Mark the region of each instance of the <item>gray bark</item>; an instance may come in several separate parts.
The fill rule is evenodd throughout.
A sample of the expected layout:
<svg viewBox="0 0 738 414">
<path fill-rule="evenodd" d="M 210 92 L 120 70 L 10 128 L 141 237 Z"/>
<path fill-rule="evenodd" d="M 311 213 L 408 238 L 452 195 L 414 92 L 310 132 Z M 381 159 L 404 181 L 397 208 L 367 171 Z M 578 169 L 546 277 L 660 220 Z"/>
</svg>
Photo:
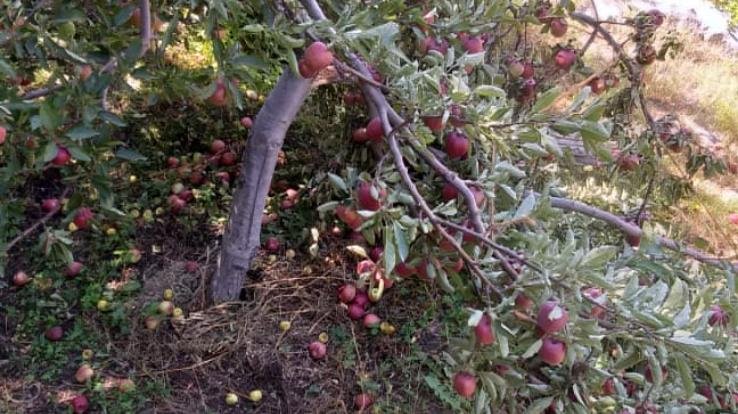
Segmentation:
<svg viewBox="0 0 738 414">
<path fill-rule="evenodd" d="M 254 256 L 260 245 L 261 219 L 279 153 L 288 129 L 308 95 L 312 80 L 299 78 L 289 68 L 285 68 L 284 72 L 256 117 L 246 146 L 236 189 L 234 193 L 229 221 L 223 239 L 216 272 L 211 280 L 210 297 L 214 303 L 237 300 Z"/>
</svg>

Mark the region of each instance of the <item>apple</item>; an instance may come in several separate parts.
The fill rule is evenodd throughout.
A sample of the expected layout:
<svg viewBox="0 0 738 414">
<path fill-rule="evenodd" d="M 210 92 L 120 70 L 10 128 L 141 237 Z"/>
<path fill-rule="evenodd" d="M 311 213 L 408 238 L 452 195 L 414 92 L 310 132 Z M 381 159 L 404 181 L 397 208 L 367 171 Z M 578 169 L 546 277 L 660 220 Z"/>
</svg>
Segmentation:
<svg viewBox="0 0 738 414">
<path fill-rule="evenodd" d="M 298 63 L 298 69 L 301 76 L 306 79 L 312 78 L 316 76 L 317 75 L 317 71 L 316 71 L 309 67 L 309 66 L 305 61 L 301 59 Z"/>
<path fill-rule="evenodd" d="M 274 237 L 270 237 L 266 240 L 265 244 L 265 248 L 268 252 L 273 253 L 278 252 L 280 248 L 280 242 L 278 238 Z"/>
<path fill-rule="evenodd" d="M 363 322 L 364 327 L 369 328 L 373 328 L 378 327 L 381 321 L 379 317 L 375 314 L 371 313 L 368 313 L 364 315 Z"/>
<path fill-rule="evenodd" d="M 179 165 L 179 159 L 173 156 L 169 156 L 171 157 L 168 157 L 166 162 L 168 167 L 172 169 L 176 169 Z"/>
<path fill-rule="evenodd" d="M 709 326 L 726 326 L 729 321 L 729 317 L 728 313 L 724 311 L 720 305 L 712 305 L 710 308 L 710 315 L 708 320 Z"/>
<path fill-rule="evenodd" d="M 370 394 L 366 393 L 362 393 L 354 396 L 354 405 L 357 410 L 362 411 L 370 407 L 373 403 L 373 398 Z"/>
<path fill-rule="evenodd" d="M 48 328 L 45 332 L 45 337 L 49 340 L 54 342 L 59 341 L 62 339 L 64 332 L 62 327 L 60 326 L 55 326 Z"/>
<path fill-rule="evenodd" d="M 519 92 L 516 98 L 519 102 L 524 103 L 532 101 L 535 98 L 536 94 L 537 81 L 532 78 L 526 79 L 520 84 Z"/>
<path fill-rule="evenodd" d="M 136 386 L 133 380 L 132 380 L 128 378 L 124 378 L 126 379 L 121 379 L 117 386 L 118 391 L 125 393 L 131 392 L 135 390 Z"/>
<path fill-rule="evenodd" d="M 92 69 L 90 65 L 84 65 L 79 68 L 79 74 L 81 81 L 85 81 L 90 77 L 92 73 Z"/>
<path fill-rule="evenodd" d="M 87 227 L 89 222 L 93 217 L 94 215 L 91 209 L 87 207 L 83 207 L 78 210 L 73 219 L 73 222 L 78 229 L 83 229 Z"/>
<path fill-rule="evenodd" d="M 57 151 L 55 157 L 51 161 L 52 164 L 58 166 L 63 166 L 67 164 L 71 159 L 71 154 L 68 149 L 62 146 L 57 146 Z"/>
<path fill-rule="evenodd" d="M 453 200 L 457 198 L 459 193 L 456 187 L 450 183 L 446 182 L 444 185 L 441 192 L 442 200 L 447 201 Z"/>
<path fill-rule="evenodd" d="M 460 159 L 466 156 L 469 150 L 469 141 L 466 135 L 460 132 L 454 131 L 447 134 L 445 138 L 445 150 L 448 156 L 452 159 Z"/>
<path fill-rule="evenodd" d="M 355 285 L 351 284 L 345 284 L 338 288 L 338 296 L 340 301 L 347 304 L 352 302 L 356 295 L 356 289 Z"/>
<path fill-rule="evenodd" d="M 383 247 L 378 246 L 374 246 L 376 247 L 371 248 L 368 254 L 371 260 L 378 263 L 382 256 L 384 251 Z"/>
<path fill-rule="evenodd" d="M 217 80 L 215 90 L 211 96 L 207 98 L 208 102 L 217 107 L 224 107 L 227 103 L 227 90 L 225 85 L 222 80 Z"/>
<path fill-rule="evenodd" d="M 234 152 L 230 151 L 229 151 L 222 154 L 220 160 L 220 164 L 224 166 L 230 166 L 236 163 L 237 156 Z"/>
<path fill-rule="evenodd" d="M 515 303 L 516 309 L 522 312 L 528 312 L 533 308 L 534 304 L 533 300 L 523 293 L 519 293 L 515 299 Z"/>
<path fill-rule="evenodd" d="M 229 406 L 233 406 L 237 405 L 239 400 L 238 396 L 234 393 L 227 393 L 225 397 L 225 403 Z"/>
<path fill-rule="evenodd" d="M 361 319 L 364 315 L 366 306 L 359 303 L 355 302 L 350 304 L 348 310 L 348 314 L 349 318 L 353 320 L 357 320 Z M 368 303 L 368 297 L 367 295 L 367 305 Z"/>
<path fill-rule="evenodd" d="M 463 41 L 463 46 L 465 50 L 469 53 L 473 54 L 482 52 L 484 49 L 484 42 L 479 36 L 473 36 L 475 37 L 470 37 L 464 40 Z"/>
<path fill-rule="evenodd" d="M 537 325 L 544 333 L 551 334 L 561 331 L 566 325 L 569 319 L 567 311 L 555 301 L 548 301 L 540 306 L 537 321 Z"/>
<path fill-rule="evenodd" d="M 213 154 L 217 154 L 225 150 L 226 148 L 226 143 L 220 139 L 216 139 L 211 142 L 210 149 L 210 153 Z"/>
<path fill-rule="evenodd" d="M 188 260 L 190 261 L 186 261 L 184 267 L 186 272 L 191 273 L 195 273 L 198 269 L 198 264 L 196 261 Z"/>
<path fill-rule="evenodd" d="M 507 64 L 507 71 L 509 75 L 512 79 L 516 79 L 522 76 L 524 72 L 525 68 L 524 64 L 517 59 L 510 59 Z"/>
<path fill-rule="evenodd" d="M 149 316 L 145 318 L 144 322 L 147 329 L 152 331 L 157 329 L 158 325 L 159 325 L 160 321 L 156 316 Z"/>
<path fill-rule="evenodd" d="M 555 366 L 562 363 L 566 355 L 566 346 L 564 343 L 553 338 L 548 337 L 543 340 L 542 346 L 537 353 L 541 360 L 549 365 Z"/>
<path fill-rule="evenodd" d="M 305 50 L 302 59 L 307 68 L 316 74 L 333 62 L 333 55 L 328 48 L 323 42 L 317 41 L 310 44 Z"/>
<path fill-rule="evenodd" d="M 194 195 L 193 191 L 189 189 L 186 189 L 177 194 L 177 195 L 180 199 L 186 202 L 187 202 L 191 201 L 194 197 Z"/>
<path fill-rule="evenodd" d="M 440 40 L 429 36 L 421 40 L 419 46 L 419 50 L 421 54 L 426 54 L 431 51 L 436 51 L 443 55 L 447 54 L 448 48 L 448 41 L 441 39 Z"/>
<path fill-rule="evenodd" d="M 602 389 L 602 393 L 605 395 L 611 395 L 615 394 L 616 390 L 615 383 L 614 379 L 612 377 L 608 377 L 603 383 L 601 387 Z"/>
<path fill-rule="evenodd" d="M 1 126 L 0 127 L 0 145 L 4 144 L 4 143 L 6 139 L 7 131 L 5 127 Z"/>
<path fill-rule="evenodd" d="M 617 164 L 620 169 L 624 171 L 635 171 L 640 164 L 640 156 L 636 154 L 627 154 L 621 156 L 617 158 Z"/>
<path fill-rule="evenodd" d="M 450 122 L 452 126 L 459 128 L 463 127 L 465 124 L 464 113 L 464 109 L 460 105 L 456 104 L 452 104 L 449 108 L 450 112 L 449 122 Z"/>
<path fill-rule="evenodd" d="M 393 271 L 394 272 L 399 276 L 404 278 L 409 277 L 415 274 L 416 274 L 416 269 L 414 267 L 408 266 L 405 262 L 401 262 L 397 264 L 396 265 Z"/>
<path fill-rule="evenodd" d="M 495 336 L 494 329 L 492 325 L 492 319 L 489 315 L 485 313 L 475 327 L 474 330 L 475 335 L 477 344 L 484 346 L 492 344 L 495 340 Z"/>
<path fill-rule="evenodd" d="M 263 396 L 262 391 L 257 389 L 258 390 L 253 390 L 249 392 L 248 397 L 249 400 L 255 403 L 259 403 L 262 400 Z"/>
<path fill-rule="evenodd" d="M 72 261 L 67 267 L 65 271 L 65 276 L 68 278 L 72 278 L 78 275 L 81 271 L 83 267 L 83 263 L 76 261 Z"/>
<path fill-rule="evenodd" d="M 363 181 L 358 184 L 356 192 L 358 205 L 361 209 L 375 211 L 380 209 L 382 201 L 386 195 L 386 190 L 378 188 L 371 184 Z"/>
<path fill-rule="evenodd" d="M 71 399 L 70 405 L 72 409 L 75 414 L 81 414 L 87 411 L 89 407 L 89 403 L 87 398 L 83 395 L 77 395 Z"/>
<path fill-rule="evenodd" d="M 453 376 L 453 386 L 455 391 L 461 396 L 465 398 L 471 398 L 474 394 L 476 390 L 476 377 L 472 374 L 468 372 L 464 371 L 460 371 Z"/>
<path fill-rule="evenodd" d="M 553 36 L 558 38 L 563 37 L 566 33 L 568 28 L 568 24 L 565 18 L 555 18 L 550 21 L 549 26 L 550 32 Z"/>
<path fill-rule="evenodd" d="M 31 278 L 23 271 L 19 271 L 14 274 L 12 281 L 14 286 L 19 287 L 21 287 L 27 284 L 31 281 Z"/>
<path fill-rule="evenodd" d="M 179 213 L 182 210 L 186 207 L 187 202 L 176 195 L 172 195 L 168 198 L 168 202 L 170 206 L 170 211 L 175 214 Z"/>
<path fill-rule="evenodd" d="M 595 300 L 600 297 L 603 293 L 601 289 L 593 287 L 590 287 L 583 290 L 583 295 L 601 304 L 599 301 Z M 604 308 L 592 304 L 592 308 L 590 313 L 592 318 L 599 319 L 605 316 L 606 312 Z"/>
<path fill-rule="evenodd" d="M 384 133 L 380 117 L 373 117 L 369 122 L 366 127 L 366 133 L 367 139 L 375 142 L 380 141 L 384 135 Z"/>
<path fill-rule="evenodd" d="M 78 383 L 84 383 L 93 377 L 94 371 L 89 364 L 82 364 L 78 369 L 74 375 L 75 379 Z"/>
<path fill-rule="evenodd" d="M 309 344 L 308 349 L 311 358 L 315 360 L 319 360 L 324 358 L 326 354 L 326 348 L 325 344 L 319 341 L 314 341 Z"/>
<path fill-rule="evenodd" d="M 532 63 L 528 61 L 523 63 L 523 70 L 521 76 L 525 79 L 532 79 L 535 73 L 535 69 Z"/>
<path fill-rule="evenodd" d="M 557 68 L 561 69 L 567 72 L 576 61 L 576 53 L 573 49 L 567 48 L 563 48 L 558 50 L 554 56 L 554 62 Z"/>
<path fill-rule="evenodd" d="M 443 116 L 421 116 L 422 120 L 425 125 L 433 132 L 438 132 L 444 129 Z"/>
<path fill-rule="evenodd" d="M 594 78 L 588 82 L 588 85 L 593 93 L 598 95 L 605 91 L 607 87 L 604 79 L 600 77 L 596 77 Z"/>
<path fill-rule="evenodd" d="M 369 139 L 367 135 L 367 129 L 362 127 L 357 129 L 352 132 L 352 138 L 354 142 L 361 143 L 365 142 Z"/>
<path fill-rule="evenodd" d="M 172 289 L 168 288 L 163 291 L 162 298 L 167 301 L 171 301 L 172 300 L 174 296 L 174 292 Z"/>
<path fill-rule="evenodd" d="M 110 303 L 105 299 L 99 299 L 96 305 L 96 307 L 99 311 L 104 312 L 108 311 L 110 308 Z"/>
<path fill-rule="evenodd" d="M 639 246 L 641 241 L 641 237 L 640 235 L 636 235 L 626 234 L 625 239 L 628 245 L 635 248 Z"/>
<path fill-rule="evenodd" d="M 167 300 L 162 300 L 159 304 L 157 308 L 158 312 L 162 314 L 167 316 L 172 314 L 174 309 L 174 305 L 171 301 Z"/>
</svg>

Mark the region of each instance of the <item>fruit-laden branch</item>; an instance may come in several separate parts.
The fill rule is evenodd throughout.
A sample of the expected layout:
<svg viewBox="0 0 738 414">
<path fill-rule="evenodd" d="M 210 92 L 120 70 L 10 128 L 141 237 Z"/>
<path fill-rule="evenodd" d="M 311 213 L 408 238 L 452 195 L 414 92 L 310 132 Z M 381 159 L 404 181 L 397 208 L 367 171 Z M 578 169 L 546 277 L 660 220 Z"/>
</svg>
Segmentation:
<svg viewBox="0 0 738 414">
<path fill-rule="evenodd" d="M 286 67 L 274 88 L 271 92 L 256 117 L 246 144 L 237 187 L 234 193 L 229 222 L 224 235 L 217 269 L 211 281 L 211 299 L 216 303 L 238 299 L 239 295 L 252 260 L 260 244 L 261 222 L 263 211 L 279 153 L 288 129 L 308 95 L 312 79 L 303 79 Z"/>
<path fill-rule="evenodd" d="M 581 202 L 569 199 L 557 197 L 551 197 L 550 202 L 552 207 L 568 211 L 576 212 L 603 221 L 620 230 L 626 235 L 636 238 L 640 238 L 644 233 L 642 229 L 634 223 L 627 221 L 622 217 L 597 208 Z M 683 246 L 675 240 L 664 237 L 657 236 L 655 239 L 656 244 L 671 250 L 684 254 L 704 263 L 717 266 L 721 266 L 725 264 L 725 260 L 697 249 Z M 730 265 L 734 270 L 738 270 L 738 266 Z"/>
<path fill-rule="evenodd" d="M 56 215 L 61 208 L 60 205 L 53 209 L 43 216 L 33 224 L 27 228 L 18 235 L 7 244 L 5 245 L 4 249 L 4 253 L 8 252 L 17 244 L 26 237 L 33 233 L 37 228 L 45 223 L 55 215 Z M 59 198 L 63 200 L 69 193 L 70 189 L 66 187 Z"/>
</svg>

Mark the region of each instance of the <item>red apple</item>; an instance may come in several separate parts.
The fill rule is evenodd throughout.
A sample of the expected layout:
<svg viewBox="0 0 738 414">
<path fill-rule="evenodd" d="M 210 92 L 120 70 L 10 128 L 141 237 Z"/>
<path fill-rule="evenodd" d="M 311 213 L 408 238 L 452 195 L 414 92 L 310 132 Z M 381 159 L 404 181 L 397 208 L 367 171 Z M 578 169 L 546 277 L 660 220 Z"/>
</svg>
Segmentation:
<svg viewBox="0 0 738 414">
<path fill-rule="evenodd" d="M 560 305 L 554 301 L 548 301 L 540 306 L 537 321 L 538 327 L 544 332 L 548 334 L 559 332 L 565 327 L 568 320 L 568 312 Z"/>
<path fill-rule="evenodd" d="M 186 202 L 190 201 L 194 198 L 194 194 L 192 190 L 188 189 L 185 189 L 180 192 L 177 195 L 180 199 Z"/>
<path fill-rule="evenodd" d="M 640 156 L 636 154 L 627 154 L 621 156 L 617 158 L 617 164 L 620 169 L 624 171 L 635 171 L 640 164 Z"/>
<path fill-rule="evenodd" d="M 41 207 L 43 211 L 48 213 L 51 212 L 58 210 L 60 206 L 60 203 L 58 199 L 54 198 L 49 198 L 51 199 L 44 199 L 41 204 Z"/>
<path fill-rule="evenodd" d="M 240 122 L 243 127 L 247 129 L 249 129 L 253 126 L 253 122 L 251 118 L 247 116 L 240 118 Z"/>
<path fill-rule="evenodd" d="M 7 140 L 6 139 L 7 132 L 5 127 L 0 126 L 0 145 L 5 144 L 3 143 Z"/>
<path fill-rule="evenodd" d="M 448 43 L 446 40 L 433 38 L 434 37 L 426 37 L 420 42 L 419 46 L 419 50 L 421 54 L 426 54 L 431 51 L 436 51 L 443 55 L 447 54 L 448 48 Z"/>
<path fill-rule="evenodd" d="M 495 336 L 494 329 L 492 325 L 492 319 L 489 315 L 485 313 L 475 327 L 474 330 L 475 335 L 477 344 L 484 346 L 492 344 L 495 340 Z"/>
<path fill-rule="evenodd" d="M 416 269 L 407 265 L 405 262 L 399 262 L 395 267 L 393 271 L 399 276 L 404 278 L 412 276 L 412 275 L 416 274 Z"/>
<path fill-rule="evenodd" d="M 524 62 L 523 65 L 523 70 L 521 76 L 525 79 L 529 79 L 533 78 L 535 71 L 534 67 L 532 63 L 533 62 Z"/>
<path fill-rule="evenodd" d="M 230 166 L 236 163 L 237 156 L 234 152 L 230 151 L 229 151 L 222 154 L 220 160 L 220 164 L 224 166 Z"/>
<path fill-rule="evenodd" d="M 457 198 L 459 193 L 455 186 L 454 186 L 450 183 L 445 183 L 442 189 L 441 196 L 444 201 L 448 201 L 453 200 Z"/>
<path fill-rule="evenodd" d="M 350 304 L 348 308 L 348 315 L 350 319 L 354 320 L 358 320 L 362 318 L 364 316 L 365 312 L 365 307 L 356 302 L 351 304 Z M 367 304 L 368 302 L 368 296 L 367 298 Z"/>
<path fill-rule="evenodd" d="M 67 164 L 71 159 L 71 154 L 67 148 L 61 146 L 57 146 L 57 152 L 55 156 L 51 161 L 52 164 L 58 166 L 63 166 Z"/>
<path fill-rule="evenodd" d="M 447 134 L 445 138 L 445 150 L 448 156 L 452 159 L 460 159 L 466 156 L 469 150 L 469 141 L 465 134 L 460 132 L 454 131 Z"/>
<path fill-rule="evenodd" d="M 368 140 L 375 141 L 380 141 L 384 135 L 384 133 L 380 117 L 373 117 L 369 122 L 366 127 L 366 135 Z"/>
<path fill-rule="evenodd" d="M 438 132 L 444 130 L 443 117 L 441 116 L 423 116 L 422 119 L 423 123 L 433 132 Z"/>
<path fill-rule="evenodd" d="M 211 142 L 210 149 L 211 154 L 217 154 L 225 150 L 226 148 L 226 143 L 220 139 L 216 139 Z"/>
<path fill-rule="evenodd" d="M 365 291 L 363 290 L 357 289 L 357 290 L 356 294 L 352 303 L 352 305 L 357 305 L 361 307 L 364 309 L 369 306 L 370 300 L 369 302 L 369 297 Z"/>
<path fill-rule="evenodd" d="M 198 269 L 199 265 L 196 261 L 188 260 L 187 262 L 186 260 L 184 267 L 186 272 L 191 273 L 195 273 Z"/>
<path fill-rule="evenodd" d="M 563 37 L 566 33 L 568 28 L 568 24 L 565 18 L 554 18 L 549 22 L 550 28 L 550 33 L 555 37 Z"/>
<path fill-rule="evenodd" d="M 527 312 L 531 310 L 535 304 L 533 300 L 523 293 L 519 293 L 515 299 L 515 305 L 518 310 L 522 312 Z"/>
<path fill-rule="evenodd" d="M 556 66 L 561 70 L 568 71 L 571 67 L 576 61 L 576 52 L 572 49 L 568 48 L 564 48 L 557 51 L 554 57 L 554 61 Z"/>
<path fill-rule="evenodd" d="M 173 195 L 169 196 L 168 201 L 170 207 L 170 211 L 175 214 L 177 214 L 181 211 L 186 207 L 186 201 L 180 198 L 176 195 Z"/>
<path fill-rule="evenodd" d="M 476 390 L 476 377 L 472 374 L 468 372 L 464 371 L 460 371 L 454 375 L 453 380 L 453 386 L 455 391 L 461 396 L 465 398 L 471 398 L 474 394 Z"/>
<path fill-rule="evenodd" d="M 61 340 L 63 336 L 64 332 L 62 327 L 60 326 L 54 326 L 50 328 L 48 328 L 45 332 L 45 337 L 49 340 L 55 342 Z"/>
<path fill-rule="evenodd" d="M 371 272 L 375 270 L 376 266 L 374 262 L 370 260 L 363 260 L 358 263 L 357 264 L 356 269 L 356 273 L 358 274 L 362 274 Z"/>
<path fill-rule="evenodd" d="M 553 338 L 548 337 L 543 340 L 542 346 L 537 353 L 541 360 L 549 365 L 555 366 L 562 363 L 566 355 L 566 346 L 564 343 Z"/>
<path fill-rule="evenodd" d="M 370 313 L 368 313 L 364 315 L 363 322 L 364 327 L 369 328 L 371 328 L 378 327 L 381 321 L 381 320 L 376 314 Z"/>
<path fill-rule="evenodd" d="M 355 129 L 352 133 L 352 138 L 354 142 L 361 143 L 365 142 L 369 139 L 367 135 L 367 129 L 362 127 L 362 128 Z"/>
<path fill-rule="evenodd" d="M 83 263 L 76 261 L 74 261 L 68 265 L 65 271 L 65 276 L 68 278 L 73 278 L 77 276 L 81 271 L 83 267 Z"/>
<path fill-rule="evenodd" d="M 473 36 L 475 37 L 470 37 L 464 40 L 463 41 L 463 46 L 465 50 L 469 53 L 473 54 L 482 52 L 484 49 L 484 42 L 479 36 Z"/>
<path fill-rule="evenodd" d="M 227 90 L 223 81 L 220 80 L 216 82 L 216 87 L 212 95 L 208 97 L 208 101 L 213 105 L 219 107 L 225 106 L 227 103 Z"/>
<path fill-rule="evenodd" d="M 639 246 L 641 241 L 641 237 L 638 235 L 634 235 L 626 234 L 625 237 L 627 244 L 634 248 Z"/>
<path fill-rule="evenodd" d="M 604 79 L 600 77 L 595 77 L 587 84 L 589 85 L 592 92 L 593 93 L 598 95 L 605 91 L 607 87 Z"/>
<path fill-rule="evenodd" d="M 605 395 L 611 395 L 615 394 L 616 391 L 614 379 L 611 377 L 605 380 L 602 385 L 602 393 Z"/>
<path fill-rule="evenodd" d="M 323 359 L 326 354 L 326 348 L 325 344 L 319 341 L 314 341 L 309 344 L 308 349 L 310 355 L 312 359 L 317 360 Z"/>
<path fill-rule="evenodd" d="M 265 244 L 265 248 L 268 252 L 273 253 L 278 252 L 280 248 L 280 242 L 278 238 L 274 237 L 270 237 L 266 240 Z"/>
<path fill-rule="evenodd" d="M 344 284 L 339 288 L 338 293 L 339 300 L 343 303 L 347 304 L 353 301 L 356 295 L 356 289 L 355 285 L 351 284 Z"/>
<path fill-rule="evenodd" d="M 27 284 L 31 281 L 31 279 L 26 273 L 22 271 L 19 271 L 14 274 L 12 281 L 14 286 L 19 287 L 21 287 Z"/>
<path fill-rule="evenodd" d="M 333 55 L 328 48 L 323 42 L 317 41 L 312 43 L 305 49 L 302 60 L 309 69 L 316 73 L 328 66 L 333 62 Z"/>
<path fill-rule="evenodd" d="M 76 225 L 78 229 L 82 229 L 86 228 L 89 222 L 93 217 L 94 215 L 91 209 L 87 207 L 81 207 L 77 212 L 74 217 L 73 221 L 75 225 Z"/>
<path fill-rule="evenodd" d="M 585 288 L 582 293 L 584 296 L 596 301 L 597 303 L 601 303 L 595 300 L 600 297 L 603 293 L 601 289 L 593 287 Z M 592 304 L 592 308 L 590 313 L 592 317 L 596 319 L 602 318 L 606 312 L 604 308 Z"/>
<path fill-rule="evenodd" d="M 712 305 L 710 308 L 710 315 L 708 320 L 709 326 L 726 326 L 729 321 L 729 317 L 728 313 L 724 311 L 720 305 Z"/>
<path fill-rule="evenodd" d="M 178 167 L 179 165 L 179 159 L 175 157 L 171 156 L 167 158 L 167 166 L 170 168 L 174 169 Z"/>
<path fill-rule="evenodd" d="M 369 183 L 363 181 L 358 184 L 356 192 L 358 205 L 361 209 L 375 211 L 379 210 L 383 199 L 386 195 L 386 191 L 384 189 L 380 189 Z"/>
<path fill-rule="evenodd" d="M 90 65 L 84 65 L 79 68 L 79 75 L 81 80 L 83 81 L 87 80 L 90 77 L 92 73 L 92 69 Z"/>
<path fill-rule="evenodd" d="M 89 407 L 89 403 L 87 398 L 83 395 L 77 395 L 71 400 L 70 405 L 72 409 L 75 414 L 82 414 L 87 411 Z"/>
<path fill-rule="evenodd" d="M 301 59 L 298 63 L 298 67 L 300 75 L 304 78 L 307 79 L 311 78 L 317 75 L 317 71 L 311 68 L 307 63 L 307 62 Z"/>
<path fill-rule="evenodd" d="M 362 393 L 354 396 L 354 405 L 357 410 L 362 411 L 370 407 L 373 403 L 373 399 L 371 395 L 367 393 Z"/>
</svg>

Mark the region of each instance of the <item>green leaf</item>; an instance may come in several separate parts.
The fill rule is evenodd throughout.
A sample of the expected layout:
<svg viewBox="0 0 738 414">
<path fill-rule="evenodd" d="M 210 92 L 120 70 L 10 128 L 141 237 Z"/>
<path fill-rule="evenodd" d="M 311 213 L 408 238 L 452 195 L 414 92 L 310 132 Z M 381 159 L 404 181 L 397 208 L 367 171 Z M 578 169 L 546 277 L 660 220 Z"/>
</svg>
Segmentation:
<svg viewBox="0 0 738 414">
<path fill-rule="evenodd" d="M 52 132 L 61 124 L 61 114 L 54 108 L 51 105 L 48 101 L 44 101 L 41 105 L 39 110 L 39 114 L 41 122 L 44 127 L 47 131 Z"/>
<path fill-rule="evenodd" d="M 384 227 L 384 248 L 383 255 L 385 274 L 389 275 L 394 268 L 396 263 L 396 257 L 395 242 L 393 232 L 389 225 Z"/>
<path fill-rule="evenodd" d="M 582 123 L 580 131 L 583 138 L 589 140 L 596 142 L 601 142 L 605 141 L 609 139 L 611 134 L 602 124 L 592 121 L 586 120 Z"/>
<path fill-rule="evenodd" d="M 553 397 L 545 397 L 536 400 L 528 406 L 524 413 L 527 414 L 538 414 L 544 411 L 550 406 L 554 399 Z"/>
<path fill-rule="evenodd" d="M 43 157 L 42 155 L 43 162 L 48 162 L 52 160 L 56 155 L 58 150 L 58 148 L 55 142 L 51 141 L 49 141 L 45 146 L 43 152 Z"/>
<path fill-rule="evenodd" d="M 602 267 L 615 257 L 619 249 L 614 246 L 600 246 L 591 250 L 586 254 L 581 263 L 581 267 L 593 268 L 597 269 Z"/>
<path fill-rule="evenodd" d="M 429 374 L 424 377 L 425 384 L 430 388 L 436 397 L 453 410 L 453 412 L 462 412 L 461 403 L 458 396 L 454 393 L 448 385 L 439 381 L 437 377 Z"/>
<path fill-rule="evenodd" d="M 347 193 L 349 192 L 348 188 L 344 180 L 339 176 L 332 173 L 327 173 L 328 178 L 331 183 L 336 189 L 344 192 Z"/>
<path fill-rule="evenodd" d="M 230 63 L 235 66 L 247 66 L 262 70 L 269 70 L 270 66 L 260 58 L 256 56 L 252 55 L 243 54 L 239 54 L 232 59 Z"/>
<path fill-rule="evenodd" d="M 83 150 L 79 147 L 75 145 L 68 145 L 67 148 L 72 156 L 75 160 L 87 162 L 91 161 L 91 157 Z"/>
<path fill-rule="evenodd" d="M 561 89 L 559 87 L 555 87 L 550 89 L 541 95 L 531 109 L 531 113 L 535 114 L 540 112 L 546 109 L 551 106 L 561 93 Z"/>
<path fill-rule="evenodd" d="M 496 86 L 490 85 L 480 85 L 475 88 L 473 92 L 475 95 L 486 98 L 489 97 L 499 98 L 506 97 L 506 93 L 503 89 Z"/>
<path fill-rule="evenodd" d="M 100 118 L 104 120 L 106 122 L 119 127 L 125 127 L 127 124 L 119 117 L 115 114 L 111 112 L 105 111 L 101 111 L 99 114 Z"/>
<path fill-rule="evenodd" d="M 403 261 L 408 258 L 409 252 L 409 248 L 407 238 L 405 233 L 401 225 L 397 222 L 393 222 L 393 227 L 395 243 L 397 247 L 397 251 L 399 256 L 399 261 Z"/>
<path fill-rule="evenodd" d="M 86 126 L 80 125 L 75 127 L 68 131 L 65 135 L 70 138 L 74 140 L 79 140 L 88 139 L 100 134 L 96 131 Z"/>
<path fill-rule="evenodd" d="M 122 147 L 117 150 L 115 154 L 117 158 L 118 158 L 133 162 L 141 161 L 145 161 L 147 158 L 143 155 L 136 151 L 131 149 Z"/>
<path fill-rule="evenodd" d="M 691 370 L 686 362 L 686 358 L 682 355 L 677 355 L 673 358 L 676 365 L 681 379 L 683 391 L 684 391 L 683 396 L 688 398 L 694 393 L 695 389 L 695 385 L 693 380 L 693 376 Z"/>
<path fill-rule="evenodd" d="M 529 346 L 529 347 L 521 357 L 521 359 L 527 359 L 532 357 L 537 354 L 537 353 L 540 349 L 542 347 L 543 341 L 540 339 L 538 339 Z"/>
<path fill-rule="evenodd" d="M 12 65 L 9 64 L 6 60 L 1 57 L 0 58 L 0 73 L 4 74 L 6 78 L 11 79 L 13 79 L 17 77 L 16 72 Z"/>
<path fill-rule="evenodd" d="M 523 200 L 521 204 L 517 210 L 515 214 L 515 218 L 527 216 L 532 212 L 536 204 L 536 200 L 535 196 L 532 192 Z"/>
</svg>

